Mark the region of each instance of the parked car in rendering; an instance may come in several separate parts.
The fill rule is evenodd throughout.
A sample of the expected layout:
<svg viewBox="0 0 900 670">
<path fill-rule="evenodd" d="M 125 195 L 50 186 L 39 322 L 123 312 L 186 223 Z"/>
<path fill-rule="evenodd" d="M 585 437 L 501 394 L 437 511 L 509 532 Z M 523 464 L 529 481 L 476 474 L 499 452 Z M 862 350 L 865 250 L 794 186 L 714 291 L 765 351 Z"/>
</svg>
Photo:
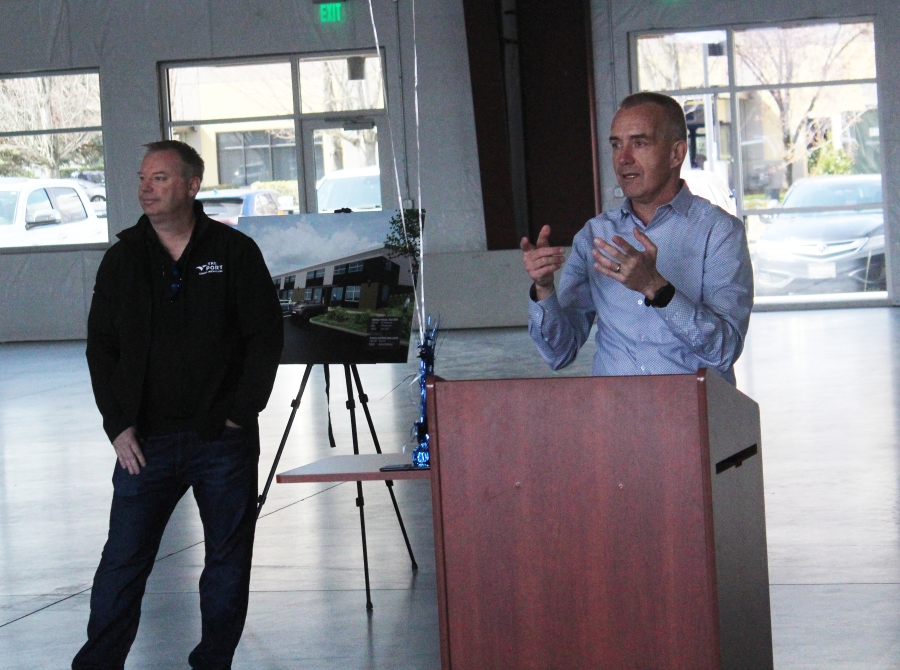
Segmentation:
<svg viewBox="0 0 900 670">
<path fill-rule="evenodd" d="M 317 208 L 318 213 L 331 213 L 340 209 L 349 209 L 353 211 L 377 211 L 382 209 L 380 170 L 377 165 L 361 168 L 335 170 L 319 180 L 316 186 Z"/>
<path fill-rule="evenodd" d="M 818 176 L 799 179 L 789 189 L 781 206 L 783 210 L 800 208 L 854 206 L 859 209 L 812 212 L 780 212 L 765 219 L 768 225 L 757 241 L 754 263 L 757 295 L 776 295 L 870 291 L 886 289 L 885 246 L 881 174 Z"/>
<path fill-rule="evenodd" d="M 301 323 L 308 323 L 311 318 L 318 315 L 327 313 L 328 309 L 327 305 L 318 302 L 308 301 L 296 302 L 291 308 L 291 318 Z"/>
<path fill-rule="evenodd" d="M 197 200 L 202 202 L 205 213 L 213 219 L 237 227 L 239 217 L 246 216 L 276 215 L 282 213 L 278 206 L 279 193 L 273 190 L 241 188 L 242 189 L 220 189 L 208 191 L 201 191 L 197 196 Z"/>
<path fill-rule="evenodd" d="M 73 244 L 106 243 L 108 239 L 108 229 L 106 219 L 99 217 L 83 188 L 73 179 L 46 179 L 0 178 L 0 247 L 5 248 Z"/>
<path fill-rule="evenodd" d="M 292 305 L 292 301 L 288 299 L 280 299 L 280 303 L 283 314 L 290 314 Z"/>
</svg>

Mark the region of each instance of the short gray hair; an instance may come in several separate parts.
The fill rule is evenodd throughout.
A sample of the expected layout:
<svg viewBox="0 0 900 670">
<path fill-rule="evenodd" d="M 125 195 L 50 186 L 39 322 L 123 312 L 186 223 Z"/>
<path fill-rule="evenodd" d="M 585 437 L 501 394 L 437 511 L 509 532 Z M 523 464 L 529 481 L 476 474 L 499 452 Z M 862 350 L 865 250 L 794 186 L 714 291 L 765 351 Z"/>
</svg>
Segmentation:
<svg viewBox="0 0 900 670">
<path fill-rule="evenodd" d="M 205 168 L 205 163 L 197 151 L 191 146 L 183 142 L 175 140 L 163 140 L 161 141 L 152 142 L 142 145 L 147 149 L 146 154 L 156 153 L 168 151 L 172 151 L 176 153 L 183 165 L 183 174 L 185 178 L 189 180 L 196 176 L 202 181 Z"/>
<path fill-rule="evenodd" d="M 682 107 L 676 100 L 669 96 L 652 92 L 640 92 L 628 96 L 622 100 L 619 109 L 628 109 L 647 104 L 653 104 L 659 106 L 664 114 L 667 133 L 673 141 L 681 140 L 686 142 L 688 136 L 685 115 Z"/>
</svg>

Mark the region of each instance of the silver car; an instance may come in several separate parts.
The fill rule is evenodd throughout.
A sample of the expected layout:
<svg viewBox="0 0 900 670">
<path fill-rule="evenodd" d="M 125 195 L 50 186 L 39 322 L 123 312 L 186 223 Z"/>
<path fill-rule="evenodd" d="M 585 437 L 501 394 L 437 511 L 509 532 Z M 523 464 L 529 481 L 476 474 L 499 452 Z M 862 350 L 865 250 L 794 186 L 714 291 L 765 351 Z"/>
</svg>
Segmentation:
<svg viewBox="0 0 900 670">
<path fill-rule="evenodd" d="M 870 291 L 886 289 L 884 220 L 883 216 L 881 174 L 819 176 L 800 179 L 789 188 L 781 209 L 853 206 L 857 209 L 810 212 L 786 212 L 773 215 L 757 242 L 754 264 L 757 295 L 786 295 Z"/>
</svg>

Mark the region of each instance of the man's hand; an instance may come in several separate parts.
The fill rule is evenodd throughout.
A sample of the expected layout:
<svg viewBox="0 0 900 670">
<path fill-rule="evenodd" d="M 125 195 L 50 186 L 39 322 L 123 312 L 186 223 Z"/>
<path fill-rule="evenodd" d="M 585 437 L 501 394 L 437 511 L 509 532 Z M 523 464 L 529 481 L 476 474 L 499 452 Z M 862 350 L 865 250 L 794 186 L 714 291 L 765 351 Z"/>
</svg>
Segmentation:
<svg viewBox="0 0 900 670">
<path fill-rule="evenodd" d="M 549 247 L 550 226 L 544 225 L 540 231 L 535 245 L 531 244 L 527 237 L 523 237 L 520 243 L 520 248 L 523 253 L 523 263 L 526 270 L 535 285 L 535 290 L 538 300 L 543 300 L 553 293 L 554 273 L 561 268 L 565 260 L 565 250 L 561 247 Z"/>
<path fill-rule="evenodd" d="M 113 442 L 113 446 L 116 452 L 119 464 L 131 474 L 134 475 L 139 474 L 141 467 L 146 467 L 146 462 L 138 441 L 136 431 L 134 427 L 129 427 L 117 436 Z"/>
<path fill-rule="evenodd" d="M 598 272 L 618 281 L 628 288 L 641 293 L 648 299 L 652 299 L 660 289 L 668 283 L 657 270 L 656 263 L 658 248 L 639 228 L 634 228 L 634 236 L 646 250 L 642 252 L 637 250 L 623 238 L 617 235 L 612 238 L 613 245 L 599 237 L 594 239 L 595 249 L 591 251 L 596 261 L 594 267 Z"/>
</svg>

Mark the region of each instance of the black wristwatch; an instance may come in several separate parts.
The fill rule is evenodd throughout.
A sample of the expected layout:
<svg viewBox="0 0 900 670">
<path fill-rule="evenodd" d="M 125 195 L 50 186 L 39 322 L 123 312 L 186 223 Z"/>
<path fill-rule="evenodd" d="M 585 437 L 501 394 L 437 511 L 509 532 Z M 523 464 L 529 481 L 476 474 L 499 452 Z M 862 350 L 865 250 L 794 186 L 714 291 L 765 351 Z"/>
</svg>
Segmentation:
<svg viewBox="0 0 900 670">
<path fill-rule="evenodd" d="M 645 305 L 649 307 L 662 308 L 666 307 L 674 296 L 675 294 L 675 288 L 671 283 L 667 283 L 658 290 L 652 298 L 648 299 L 645 298 Z"/>
</svg>

